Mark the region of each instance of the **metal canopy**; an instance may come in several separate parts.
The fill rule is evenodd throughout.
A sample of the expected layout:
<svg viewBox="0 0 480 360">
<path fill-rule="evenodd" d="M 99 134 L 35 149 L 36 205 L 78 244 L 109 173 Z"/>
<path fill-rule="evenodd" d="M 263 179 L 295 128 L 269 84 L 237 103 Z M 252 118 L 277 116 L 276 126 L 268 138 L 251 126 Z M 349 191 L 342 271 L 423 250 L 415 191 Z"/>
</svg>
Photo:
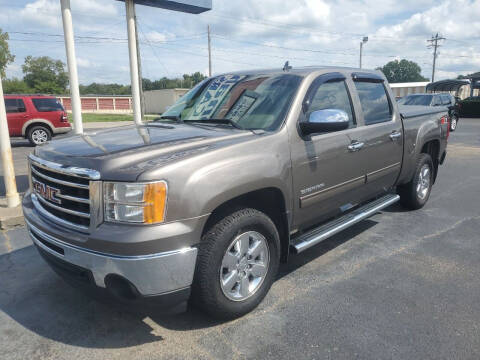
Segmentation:
<svg viewBox="0 0 480 360">
<path fill-rule="evenodd" d="M 190 13 L 194 14 L 198 14 L 212 9 L 212 0 L 155 0 L 134 0 L 134 4 L 144 5 L 154 7 L 167 9 L 182 12 Z M 118 0 L 121 1 L 126 1 L 124 0 Z"/>
<path fill-rule="evenodd" d="M 440 80 L 442 81 L 438 81 L 430 83 L 426 86 L 426 91 L 436 92 L 437 91 L 458 91 L 462 86 L 466 85 L 470 85 L 470 81 L 466 80 Z"/>
</svg>

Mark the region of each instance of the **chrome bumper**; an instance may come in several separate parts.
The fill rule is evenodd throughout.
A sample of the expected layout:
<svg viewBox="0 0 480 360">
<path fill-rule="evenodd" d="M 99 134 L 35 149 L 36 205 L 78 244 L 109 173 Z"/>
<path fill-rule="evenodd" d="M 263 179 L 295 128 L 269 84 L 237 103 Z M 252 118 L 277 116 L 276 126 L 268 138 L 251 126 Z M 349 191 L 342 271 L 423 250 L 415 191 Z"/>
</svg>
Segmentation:
<svg viewBox="0 0 480 360">
<path fill-rule="evenodd" d="M 122 276 L 134 285 L 140 294 L 144 296 L 159 295 L 188 287 L 192 283 L 198 249 L 190 247 L 179 250 L 140 256 L 113 256 L 91 251 L 67 244 L 45 233 L 27 221 L 28 230 L 33 242 L 44 251 L 65 261 L 91 271 L 96 285 L 105 288 L 105 279 L 107 275 L 113 274 Z"/>
</svg>

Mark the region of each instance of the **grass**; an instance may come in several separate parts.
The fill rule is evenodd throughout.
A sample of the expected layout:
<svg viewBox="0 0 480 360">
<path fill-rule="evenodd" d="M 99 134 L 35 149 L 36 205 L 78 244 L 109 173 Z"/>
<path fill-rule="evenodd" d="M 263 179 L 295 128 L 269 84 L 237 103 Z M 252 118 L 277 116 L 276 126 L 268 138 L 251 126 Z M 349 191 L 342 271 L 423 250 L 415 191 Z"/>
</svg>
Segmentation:
<svg viewBox="0 0 480 360">
<path fill-rule="evenodd" d="M 82 113 L 82 120 L 84 123 L 91 122 L 107 122 L 128 121 L 133 121 L 133 114 L 108 114 L 86 113 Z M 159 115 L 145 115 L 146 118 L 151 120 Z M 72 114 L 68 113 L 69 120 L 72 124 L 73 121 Z"/>
</svg>

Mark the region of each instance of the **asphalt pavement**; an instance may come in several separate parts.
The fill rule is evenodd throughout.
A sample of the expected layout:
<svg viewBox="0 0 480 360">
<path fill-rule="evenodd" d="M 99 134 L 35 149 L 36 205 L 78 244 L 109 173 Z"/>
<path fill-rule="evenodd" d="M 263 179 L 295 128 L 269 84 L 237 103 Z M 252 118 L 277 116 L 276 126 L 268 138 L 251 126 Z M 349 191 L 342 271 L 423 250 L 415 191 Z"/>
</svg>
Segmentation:
<svg viewBox="0 0 480 360">
<path fill-rule="evenodd" d="M 263 303 L 254 312 L 234 321 L 217 323 L 193 309 L 183 314 L 170 316 L 98 302 L 65 284 L 41 259 L 22 228 L 0 233 L 0 359 L 211 359 L 476 359 L 480 358 L 480 173 L 480 120 L 462 118 L 457 129 L 450 137 L 446 163 L 441 167 L 428 204 L 419 211 L 406 211 L 397 204 L 303 253 L 292 257 L 290 264 L 282 266 L 279 276 Z M 30 148 L 20 145 L 13 148 L 17 172 Z"/>
</svg>

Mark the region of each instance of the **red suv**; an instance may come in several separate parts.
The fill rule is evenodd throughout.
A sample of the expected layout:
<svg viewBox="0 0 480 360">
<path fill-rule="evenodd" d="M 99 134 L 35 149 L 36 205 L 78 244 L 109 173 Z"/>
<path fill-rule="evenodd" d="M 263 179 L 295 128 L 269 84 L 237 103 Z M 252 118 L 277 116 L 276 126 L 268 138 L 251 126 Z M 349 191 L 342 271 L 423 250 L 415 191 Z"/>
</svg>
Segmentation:
<svg viewBox="0 0 480 360">
<path fill-rule="evenodd" d="M 69 124 L 67 114 L 60 102 L 54 96 L 34 95 L 5 95 L 4 97 L 7 115 L 7 119 L 9 131 L 11 137 L 25 137 L 34 145 L 42 144 L 50 140 L 52 136 L 63 133 L 68 133 L 71 129 L 71 125 Z"/>
</svg>

